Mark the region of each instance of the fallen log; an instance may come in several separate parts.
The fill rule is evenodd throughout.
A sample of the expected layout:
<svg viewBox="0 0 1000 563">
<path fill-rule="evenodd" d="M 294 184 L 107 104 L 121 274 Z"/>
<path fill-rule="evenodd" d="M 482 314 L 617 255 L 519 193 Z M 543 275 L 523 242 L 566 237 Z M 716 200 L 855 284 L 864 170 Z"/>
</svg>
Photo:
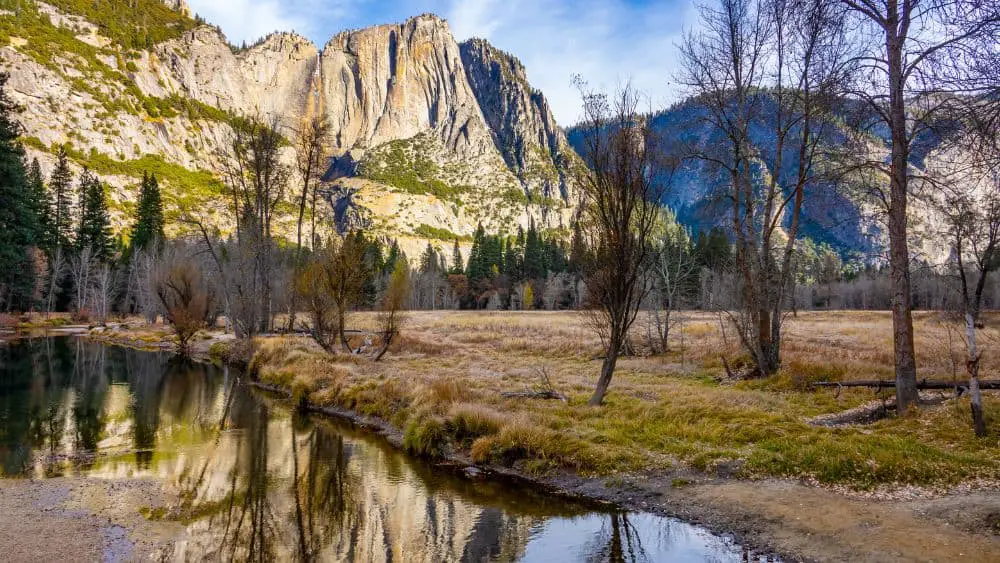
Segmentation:
<svg viewBox="0 0 1000 563">
<path fill-rule="evenodd" d="M 863 387 L 886 388 L 895 388 L 895 381 L 889 380 L 857 380 L 853 381 L 831 382 L 815 382 L 811 385 L 819 387 Z M 938 380 L 930 380 L 924 379 L 917 382 L 917 389 L 939 389 L 943 390 L 960 388 L 964 388 L 968 386 L 968 381 L 951 382 Z M 981 380 L 979 383 L 980 389 L 989 390 L 1000 390 L 1000 380 Z"/>
</svg>

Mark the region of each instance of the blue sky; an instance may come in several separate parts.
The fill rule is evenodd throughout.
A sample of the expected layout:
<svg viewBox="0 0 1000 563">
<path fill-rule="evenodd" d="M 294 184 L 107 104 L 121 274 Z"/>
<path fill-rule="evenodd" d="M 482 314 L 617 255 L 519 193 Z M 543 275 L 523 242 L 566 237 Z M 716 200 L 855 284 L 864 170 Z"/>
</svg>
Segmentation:
<svg viewBox="0 0 1000 563">
<path fill-rule="evenodd" d="M 430 12 L 447 19 L 457 40 L 482 36 L 498 47 L 515 55 L 524 63 L 532 84 L 546 95 L 560 124 L 565 126 L 574 123 L 580 115 L 579 95 L 571 84 L 572 74 L 579 74 L 594 87 L 612 89 L 628 79 L 649 97 L 650 108 L 660 108 L 675 100 L 678 92 L 671 84 L 677 58 L 675 45 L 680 41 L 684 26 L 690 27 L 696 20 L 696 10 L 691 0 L 279 0 L 188 0 L 191 9 L 213 23 L 218 24 L 231 42 L 252 41 L 272 31 L 298 31 L 321 46 L 339 31 L 386 23 L 400 22 L 413 15 Z"/>
</svg>

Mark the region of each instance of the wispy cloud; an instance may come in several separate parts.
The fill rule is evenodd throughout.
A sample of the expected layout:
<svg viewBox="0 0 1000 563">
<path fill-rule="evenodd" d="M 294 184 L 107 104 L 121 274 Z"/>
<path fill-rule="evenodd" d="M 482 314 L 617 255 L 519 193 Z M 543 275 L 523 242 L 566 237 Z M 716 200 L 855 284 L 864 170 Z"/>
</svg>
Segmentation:
<svg viewBox="0 0 1000 563">
<path fill-rule="evenodd" d="M 566 125 L 574 123 L 580 116 L 580 98 L 571 83 L 571 76 L 578 74 L 596 88 L 611 89 L 623 82 L 630 81 L 649 96 L 651 107 L 660 107 L 672 101 L 676 94 L 670 82 L 676 68 L 676 44 L 680 39 L 683 24 L 690 26 L 695 19 L 693 3 L 688 0 L 397 0 L 390 2 L 378 0 L 188 0 L 193 11 L 220 26 L 231 42 L 251 41 L 275 30 L 295 30 L 321 45 L 339 31 L 382 23 L 398 22 L 410 16 L 425 12 L 433 12 L 447 18 L 458 41 L 479 36 L 518 57 L 526 67 L 531 83 L 546 95 L 559 123 Z"/>
</svg>

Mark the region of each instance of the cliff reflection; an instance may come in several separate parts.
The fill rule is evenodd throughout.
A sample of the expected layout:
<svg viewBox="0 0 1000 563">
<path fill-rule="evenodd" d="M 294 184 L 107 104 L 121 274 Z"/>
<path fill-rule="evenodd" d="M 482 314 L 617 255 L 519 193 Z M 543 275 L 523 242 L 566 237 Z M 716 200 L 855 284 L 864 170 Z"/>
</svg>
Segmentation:
<svg viewBox="0 0 1000 563">
<path fill-rule="evenodd" d="M 0 346 L 0 476 L 146 477 L 156 479 L 178 494 L 179 505 L 155 516 L 182 522 L 186 532 L 163 554 L 163 560 L 188 561 L 516 561 L 584 560 L 588 561 L 741 560 L 740 553 L 725 541 L 688 525 L 652 516 L 597 512 L 563 499 L 524 489 L 515 483 L 461 478 L 449 471 L 400 454 L 382 440 L 343 424 L 303 416 L 241 383 L 237 373 L 212 366 L 181 361 L 164 354 L 134 351 L 67 338 L 40 338 Z"/>
</svg>

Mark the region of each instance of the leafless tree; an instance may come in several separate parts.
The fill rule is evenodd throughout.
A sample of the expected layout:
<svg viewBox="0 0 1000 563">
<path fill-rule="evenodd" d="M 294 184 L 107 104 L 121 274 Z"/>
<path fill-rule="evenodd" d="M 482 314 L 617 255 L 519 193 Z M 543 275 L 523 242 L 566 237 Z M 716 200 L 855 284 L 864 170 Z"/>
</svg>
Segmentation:
<svg viewBox="0 0 1000 563">
<path fill-rule="evenodd" d="M 966 367 L 968 373 L 973 426 L 977 436 L 985 436 L 986 430 L 979 381 L 979 374 L 982 349 L 976 341 L 987 283 L 993 272 L 1000 268 L 1000 169 L 994 164 L 999 160 L 996 153 L 988 149 L 991 141 L 974 138 L 987 133 L 974 125 L 969 128 L 961 128 L 939 145 L 941 150 L 925 168 L 924 177 L 938 188 L 938 210 L 945 219 L 944 234 L 951 243 L 951 259 L 958 278 L 967 352 Z"/>
<path fill-rule="evenodd" d="M 50 315 L 55 307 L 56 298 L 60 289 L 60 285 L 66 274 L 69 267 L 62 247 L 58 246 L 55 251 L 50 262 L 46 281 L 45 300 L 45 305 L 46 315 Z"/>
<path fill-rule="evenodd" d="M 661 158 L 657 141 L 639 109 L 640 95 L 628 84 L 619 89 L 612 98 L 589 90 L 584 82 L 577 80 L 584 101 L 583 139 L 583 157 L 591 166 L 582 172 L 579 181 L 585 195 L 585 228 L 590 229 L 595 248 L 592 272 L 588 281 L 588 294 L 591 306 L 589 322 L 605 343 L 605 354 L 600 375 L 589 405 L 601 405 L 611 382 L 618 358 L 627 345 L 629 331 L 635 320 L 641 304 L 650 290 L 646 275 L 651 255 L 651 240 L 673 167 Z"/>
<path fill-rule="evenodd" d="M 688 35 L 681 46 L 683 66 L 680 81 L 704 104 L 706 122 L 725 142 L 688 147 L 687 154 L 728 177 L 725 199 L 730 202 L 731 226 L 735 241 L 735 269 L 741 280 L 739 310 L 732 318 L 744 348 L 751 354 L 760 375 L 776 372 L 780 364 L 781 329 L 787 293 L 791 286 L 793 249 L 799 233 L 802 207 L 809 193 L 819 187 L 817 165 L 837 89 L 844 76 L 844 44 L 838 13 L 828 0 L 720 0 L 715 7 L 702 7 L 702 30 Z M 762 129 L 774 137 L 774 146 L 763 149 L 753 141 L 754 129 Z M 758 174 L 761 162 L 766 166 L 766 174 Z M 788 166 L 784 160 L 795 158 L 796 165 Z"/>
<path fill-rule="evenodd" d="M 289 175 L 288 167 L 281 162 L 281 149 L 287 143 L 279 131 L 279 125 L 276 119 L 266 122 L 260 117 L 235 120 L 231 138 L 219 156 L 230 199 L 231 210 L 236 223 L 236 253 L 228 263 L 230 271 L 225 277 L 239 297 L 230 309 L 236 317 L 237 332 L 247 336 L 270 330 L 273 320 L 273 272 L 275 265 L 275 246 L 271 231 L 273 215 L 284 194 Z M 211 251 L 222 271 L 221 256 L 214 247 Z M 204 236 L 207 245 L 212 246 L 211 237 Z"/>
<path fill-rule="evenodd" d="M 91 286 L 89 287 L 90 296 L 88 300 L 99 324 L 104 325 L 111 310 L 116 288 L 115 277 L 115 273 L 111 265 L 104 263 L 96 263 L 93 269 Z"/>
<path fill-rule="evenodd" d="M 912 313 L 911 261 L 908 243 L 908 204 L 915 170 L 910 161 L 914 141 L 937 126 L 937 120 L 949 107 L 956 93 L 968 96 L 984 92 L 983 87 L 977 87 L 980 61 L 996 57 L 995 40 L 1000 22 L 1000 4 L 993 2 L 954 0 L 839 0 L 849 14 L 847 25 L 856 44 L 854 82 L 849 95 L 862 103 L 852 120 L 854 128 L 864 133 L 852 143 L 844 146 L 854 169 L 871 180 L 868 185 L 887 216 L 889 236 L 889 260 L 893 294 L 892 301 L 897 409 L 903 413 L 918 401 Z M 887 131 L 887 159 L 881 151 L 873 151 L 871 133 L 879 129 Z"/>
<path fill-rule="evenodd" d="M 298 195 L 298 208 L 295 266 L 295 275 L 298 276 L 303 266 L 303 225 L 307 207 L 311 203 L 310 215 L 313 228 L 310 236 L 309 247 L 315 244 L 315 212 L 316 192 L 324 171 L 325 151 L 329 141 L 329 125 L 324 117 L 315 117 L 304 121 L 299 130 L 295 144 L 296 158 L 296 168 L 302 189 Z M 293 290 L 288 323 L 289 331 L 295 326 L 297 295 Z"/>
<path fill-rule="evenodd" d="M 188 354 L 190 340 L 198 331 L 206 326 L 212 301 L 211 290 L 202 273 L 200 264 L 191 256 L 186 254 L 184 248 L 177 251 L 165 252 L 153 275 L 151 288 L 157 297 L 164 312 L 166 320 L 173 326 L 181 354 Z"/>
<path fill-rule="evenodd" d="M 332 353 L 335 349 L 335 339 L 339 340 L 344 351 L 351 351 L 345 332 L 349 314 L 361 303 L 365 284 L 368 277 L 364 264 L 364 249 L 354 236 L 347 236 L 342 240 L 333 240 L 325 247 L 315 253 L 311 261 L 297 278 L 297 288 L 311 316 L 310 330 L 313 337 L 323 348 Z"/>
<path fill-rule="evenodd" d="M 653 353 L 663 353 L 669 351 L 669 338 L 672 330 L 681 320 L 675 313 L 682 307 L 685 293 L 691 289 L 691 284 L 700 267 L 691 248 L 690 238 L 687 232 L 668 212 L 664 211 L 654 256 L 652 273 L 654 281 L 654 289 L 650 297 L 649 316 L 647 327 L 647 344 Z"/>
<path fill-rule="evenodd" d="M 92 295 L 93 274 L 98 264 L 91 247 L 87 246 L 81 249 L 71 260 L 70 272 L 73 280 L 74 297 L 73 301 L 76 313 L 81 317 L 89 315 L 89 300 Z"/>
<path fill-rule="evenodd" d="M 406 319 L 404 307 L 409 297 L 410 285 L 408 278 L 410 274 L 409 267 L 405 260 L 399 259 L 396 263 L 378 307 L 377 323 L 381 345 L 373 357 L 373 361 L 380 361 L 399 332 Z"/>
</svg>

